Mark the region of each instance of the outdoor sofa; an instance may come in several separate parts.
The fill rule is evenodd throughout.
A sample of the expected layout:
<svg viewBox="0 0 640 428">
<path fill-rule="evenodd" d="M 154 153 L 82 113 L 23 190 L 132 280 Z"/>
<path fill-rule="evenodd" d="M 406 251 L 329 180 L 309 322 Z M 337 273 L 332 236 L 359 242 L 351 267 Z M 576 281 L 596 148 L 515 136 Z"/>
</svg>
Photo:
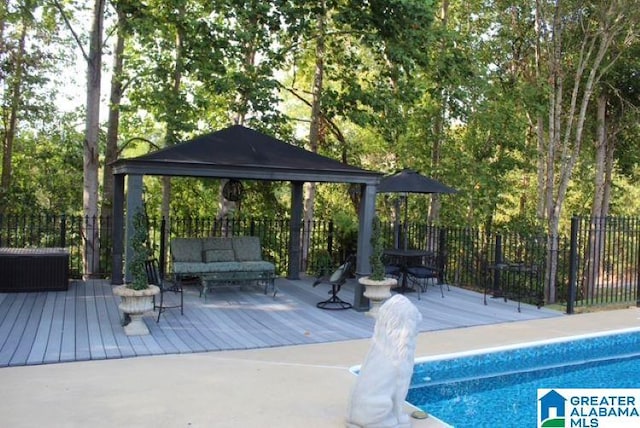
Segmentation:
<svg viewBox="0 0 640 428">
<path fill-rule="evenodd" d="M 206 296 L 210 288 L 217 285 L 229 285 L 250 283 L 264 287 L 265 294 L 270 290 L 276 295 L 277 291 L 275 284 L 275 265 L 263 259 L 260 241 L 258 237 L 250 236 L 235 236 L 233 237 L 175 238 L 171 241 L 171 251 L 173 266 L 173 271 L 178 281 L 188 278 L 199 278 L 201 286 L 201 295 Z"/>
</svg>

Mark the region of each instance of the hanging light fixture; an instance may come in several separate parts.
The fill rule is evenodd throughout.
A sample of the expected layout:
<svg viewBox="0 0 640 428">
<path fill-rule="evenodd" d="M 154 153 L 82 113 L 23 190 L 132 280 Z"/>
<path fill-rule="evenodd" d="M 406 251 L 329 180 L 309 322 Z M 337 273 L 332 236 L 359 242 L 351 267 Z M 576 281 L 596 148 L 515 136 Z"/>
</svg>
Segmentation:
<svg viewBox="0 0 640 428">
<path fill-rule="evenodd" d="M 222 194 L 224 198 L 232 202 L 238 202 L 242 200 L 244 190 L 242 184 L 239 180 L 233 179 L 229 179 L 225 184 L 222 191 Z"/>
</svg>

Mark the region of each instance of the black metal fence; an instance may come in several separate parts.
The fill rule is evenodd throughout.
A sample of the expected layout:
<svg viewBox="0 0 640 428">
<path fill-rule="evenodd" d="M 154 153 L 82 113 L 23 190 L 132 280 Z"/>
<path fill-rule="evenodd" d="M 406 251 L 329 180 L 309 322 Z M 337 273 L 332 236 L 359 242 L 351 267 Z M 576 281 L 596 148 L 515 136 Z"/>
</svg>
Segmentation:
<svg viewBox="0 0 640 428">
<path fill-rule="evenodd" d="M 640 218 L 630 217 L 576 218 L 572 218 L 571 235 L 568 246 L 567 264 L 570 276 L 567 287 L 569 292 L 568 311 L 572 311 L 573 307 L 601 305 L 619 305 L 634 304 L 640 306 Z"/>
<path fill-rule="evenodd" d="M 553 286 L 556 302 L 565 303 L 569 312 L 577 308 L 598 305 L 636 304 L 640 295 L 640 219 L 612 217 L 594 219 L 574 217 L 570 235 L 557 237 L 555 245 L 550 245 L 551 239 L 546 235 L 534 236 L 511 232 L 487 231 L 479 228 L 445 227 L 421 224 L 387 224 L 382 227 L 387 248 L 401 247 L 431 250 L 445 260 L 445 280 L 450 284 L 483 292 L 489 298 L 511 298 L 539 305 L 549 302 L 549 290 Z M 84 218 L 80 216 L 50 215 L 16 216 L 0 214 L 0 247 L 67 247 L 70 253 L 70 274 L 78 278 L 85 274 L 82 258 L 85 233 L 97 229 L 100 237 L 98 265 L 90 268 L 104 278 L 110 276 L 112 253 L 111 218 Z M 275 263 L 279 274 L 287 272 L 290 261 L 289 254 L 290 228 L 288 219 L 250 219 L 178 218 L 167 222 L 162 219 L 149 219 L 150 245 L 164 267 L 168 260 L 164 243 L 174 237 L 230 236 L 246 235 L 259 236 L 266 257 Z M 335 266 L 356 250 L 357 237 L 353 233 L 339 230 L 331 219 L 301 223 L 301 267 L 312 274 L 329 264 Z M 549 248 L 557 248 L 553 255 Z"/>
</svg>

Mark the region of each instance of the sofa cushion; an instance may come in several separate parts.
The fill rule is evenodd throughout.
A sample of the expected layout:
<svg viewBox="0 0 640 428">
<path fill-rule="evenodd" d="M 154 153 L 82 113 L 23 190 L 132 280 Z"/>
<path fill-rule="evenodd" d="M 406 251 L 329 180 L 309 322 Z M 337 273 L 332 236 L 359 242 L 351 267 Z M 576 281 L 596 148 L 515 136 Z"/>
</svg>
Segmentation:
<svg viewBox="0 0 640 428">
<path fill-rule="evenodd" d="M 272 263 L 264 261 L 245 261 L 247 262 L 242 262 L 242 266 L 243 270 L 250 272 L 264 272 L 275 273 L 275 265 Z"/>
<path fill-rule="evenodd" d="M 233 249 L 203 249 L 203 262 L 229 262 L 234 261 L 235 255 Z"/>
<path fill-rule="evenodd" d="M 263 261 L 255 261 L 253 262 L 213 262 L 208 263 L 200 262 L 175 262 L 173 266 L 175 273 L 182 274 L 197 274 L 218 273 L 223 274 L 233 272 L 260 272 L 275 273 L 275 267 L 272 263 Z"/>
<path fill-rule="evenodd" d="M 262 261 L 262 253 L 259 238 L 251 236 L 245 236 L 241 237 L 233 237 L 233 248 L 235 255 L 235 259 L 238 261 Z"/>
<path fill-rule="evenodd" d="M 173 263 L 173 269 L 174 273 L 179 274 L 198 274 L 202 273 L 204 269 L 208 269 L 206 267 L 211 265 L 206 263 L 200 262 L 179 262 L 177 261 Z"/>
<path fill-rule="evenodd" d="M 202 239 L 202 251 L 213 250 L 233 250 L 232 243 L 233 238 L 219 237 L 210 237 Z"/>
<path fill-rule="evenodd" d="M 177 262 L 202 262 L 202 240 L 198 239 L 184 238 L 174 238 L 171 242 L 171 249 L 173 260 Z"/>
</svg>

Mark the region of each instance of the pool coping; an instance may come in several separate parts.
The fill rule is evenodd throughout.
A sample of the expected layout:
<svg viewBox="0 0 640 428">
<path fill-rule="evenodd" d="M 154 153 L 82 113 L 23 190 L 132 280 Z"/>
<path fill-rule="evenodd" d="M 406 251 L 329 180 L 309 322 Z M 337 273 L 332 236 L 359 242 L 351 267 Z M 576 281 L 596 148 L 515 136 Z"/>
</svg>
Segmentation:
<svg viewBox="0 0 640 428">
<path fill-rule="evenodd" d="M 549 339 L 536 340 L 531 342 L 516 343 L 512 344 L 471 350 L 445 354 L 434 355 L 416 358 L 414 363 L 418 364 L 428 362 L 477 356 L 476 355 L 502 352 L 525 348 L 529 348 L 547 345 L 564 343 L 565 342 L 601 337 L 610 335 L 621 334 L 636 332 L 640 332 L 640 326 L 636 327 L 632 327 L 619 329 L 601 331 L 589 333 L 584 333 L 577 335 L 556 337 Z M 360 367 L 355 365 L 353 368 Z"/>
</svg>

